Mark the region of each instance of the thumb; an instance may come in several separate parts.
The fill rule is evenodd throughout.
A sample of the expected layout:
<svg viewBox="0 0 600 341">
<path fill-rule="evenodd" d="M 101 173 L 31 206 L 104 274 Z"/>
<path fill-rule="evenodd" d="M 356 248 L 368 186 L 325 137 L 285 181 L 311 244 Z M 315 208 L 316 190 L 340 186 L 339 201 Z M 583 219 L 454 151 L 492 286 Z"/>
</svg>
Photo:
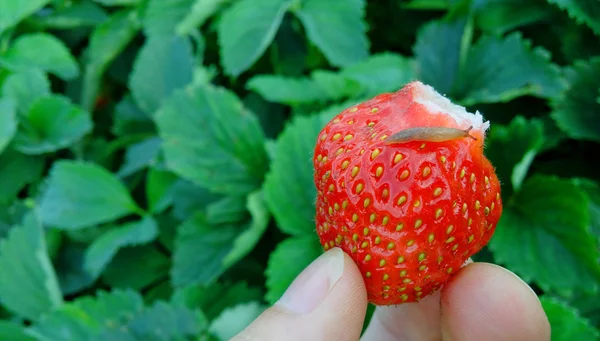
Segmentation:
<svg viewBox="0 0 600 341">
<path fill-rule="evenodd" d="M 338 248 L 334 248 L 319 257 L 297 277 L 279 301 L 260 315 L 253 323 L 230 341 L 258 341 L 287 340 L 291 341 L 318 340 L 334 341 L 336 340 L 355 341 L 359 339 L 365 316 L 367 306 L 366 289 L 361 275 L 357 267 L 348 255 Z"/>
</svg>

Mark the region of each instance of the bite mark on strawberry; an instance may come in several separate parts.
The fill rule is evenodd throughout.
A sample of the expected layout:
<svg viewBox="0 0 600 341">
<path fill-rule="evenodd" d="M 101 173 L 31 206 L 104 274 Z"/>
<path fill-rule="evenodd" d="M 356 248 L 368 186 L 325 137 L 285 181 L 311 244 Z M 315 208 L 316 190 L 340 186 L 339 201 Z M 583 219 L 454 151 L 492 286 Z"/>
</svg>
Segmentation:
<svg viewBox="0 0 600 341">
<path fill-rule="evenodd" d="M 500 186 L 492 165 L 483 154 L 484 135 L 489 125 L 479 113 L 471 114 L 420 82 L 412 82 L 396 93 L 384 94 L 341 112 L 323 128 L 318 137 L 314 156 L 315 182 L 317 189 L 317 232 L 324 249 L 340 247 L 354 259 L 364 277 L 369 300 L 377 306 L 417 301 L 440 288 L 448 279 L 472 255 L 480 250 L 491 238 L 502 210 Z"/>
</svg>

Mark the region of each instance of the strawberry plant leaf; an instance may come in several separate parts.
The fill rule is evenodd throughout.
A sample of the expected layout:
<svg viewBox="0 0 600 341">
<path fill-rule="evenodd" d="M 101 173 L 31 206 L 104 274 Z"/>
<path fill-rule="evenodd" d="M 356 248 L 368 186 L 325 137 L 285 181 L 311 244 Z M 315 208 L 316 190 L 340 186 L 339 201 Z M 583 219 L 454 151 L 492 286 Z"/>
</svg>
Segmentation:
<svg viewBox="0 0 600 341">
<path fill-rule="evenodd" d="M 110 132 L 118 136 L 123 136 L 131 134 L 155 134 L 156 130 L 154 122 L 151 120 L 150 116 L 146 115 L 137 105 L 130 94 L 128 94 L 115 106 L 114 117 L 114 122 Z"/>
<path fill-rule="evenodd" d="M 600 244 L 600 185 L 592 180 L 583 178 L 574 178 L 573 183 L 577 185 L 580 189 L 584 191 L 589 200 L 589 210 L 591 218 L 591 223 L 590 225 L 591 231 Z"/>
<path fill-rule="evenodd" d="M 362 97 L 368 97 L 375 96 L 380 93 L 397 91 L 401 87 L 415 78 L 416 69 L 414 60 L 405 57 L 401 55 L 389 52 L 385 52 L 372 55 L 363 61 L 348 66 L 341 71 L 341 75 L 351 79 L 361 84 L 364 90 L 360 95 Z"/>
<path fill-rule="evenodd" d="M 61 95 L 50 95 L 41 98 L 34 102 L 30 109 L 21 120 L 21 128 L 16 135 L 14 139 L 15 149 L 27 154 L 42 154 L 52 152 L 69 147 L 82 138 L 92 130 L 93 123 L 90 114 L 76 106 L 67 98 Z"/>
<path fill-rule="evenodd" d="M 50 172 L 49 184 L 42 196 L 40 202 L 40 212 L 42 219 L 45 224 L 68 230 L 73 229 L 78 229 L 97 224 L 108 222 L 125 216 L 140 211 L 123 184 L 112 174 L 105 169 L 91 163 L 75 161 L 60 161 L 55 163 Z"/>
<path fill-rule="evenodd" d="M 56 8 L 49 14 L 35 16 L 36 22 L 48 28 L 61 29 L 74 29 L 84 27 L 96 26 L 104 22 L 108 17 L 108 16 L 104 9 L 90 0 L 83 0 L 85 1 L 76 2 L 68 6 Z"/>
<path fill-rule="evenodd" d="M 209 332 L 213 335 L 217 336 L 220 340 L 229 340 L 239 333 L 252 323 L 267 307 L 255 301 L 253 302 L 242 303 L 225 309 L 218 317 L 213 320 L 209 328 Z"/>
<path fill-rule="evenodd" d="M 84 259 L 87 245 L 81 242 L 75 243 L 68 243 L 62 247 L 55 261 L 59 283 L 63 296 L 72 295 L 90 287 L 94 283 L 97 278 L 87 271 L 84 266 Z"/>
<path fill-rule="evenodd" d="M 294 14 L 299 18 L 306 32 L 308 38 L 325 56 L 332 65 L 342 67 L 359 62 L 367 58 L 369 54 L 369 41 L 366 35 L 367 25 L 364 20 L 365 14 L 366 0 L 354 0 L 327 2 L 316 0 L 302 0 L 294 10 Z"/>
<path fill-rule="evenodd" d="M 247 223 L 231 223 L 216 225 L 209 223 L 203 214 L 198 213 L 178 227 L 175 245 L 174 262 L 171 274 L 174 287 L 178 287 L 195 284 L 210 284 L 215 280 L 226 270 L 242 258 L 252 250 L 266 229 L 269 215 L 263 202 L 262 192 L 258 191 L 249 195 L 247 201 L 247 209 L 253 218 Z M 204 245 L 206 249 L 201 253 L 197 252 L 197 245 Z"/>
<path fill-rule="evenodd" d="M 112 228 L 105 232 L 92 243 L 87 250 L 85 255 L 84 264 L 86 271 L 94 276 L 98 276 L 121 248 L 140 245 L 148 243 L 154 240 L 158 234 L 158 228 L 157 224 L 152 217 L 148 216 L 141 220 Z"/>
<path fill-rule="evenodd" d="M 324 252 L 316 236 L 306 235 L 307 236 L 293 237 L 289 238 L 279 243 L 276 248 L 269 257 L 268 266 L 265 274 L 267 278 L 266 282 L 267 292 L 265 298 L 269 304 L 274 304 L 283 294 L 296 277 L 311 263 Z M 295 260 L 290 263 L 290 259 Z"/>
<path fill-rule="evenodd" d="M 588 25 L 596 34 L 600 35 L 600 5 L 597 1 L 591 0 L 547 0 L 551 3 L 556 5 L 560 8 L 567 11 L 570 16 L 575 19 L 576 22 Z"/>
<path fill-rule="evenodd" d="M 177 176 L 170 172 L 153 167 L 151 167 L 148 172 L 146 182 L 146 196 L 148 204 L 148 210 L 152 213 L 156 214 L 161 213 L 173 203 L 173 187 L 178 178 Z"/>
<path fill-rule="evenodd" d="M 23 35 L 16 39 L 10 47 L 4 54 L 0 54 L 0 64 L 12 71 L 26 71 L 32 69 L 37 69 L 51 73 L 65 80 L 70 80 L 79 76 L 79 66 L 64 43 L 52 35 L 45 33 L 30 33 L 32 34 Z M 44 50 L 44 54 L 39 52 Z"/>
<path fill-rule="evenodd" d="M 132 6 L 140 4 L 143 0 L 93 0 L 96 2 L 106 6 Z"/>
<path fill-rule="evenodd" d="M 246 197 L 231 196 L 229 197 L 225 197 L 214 202 L 206 206 L 206 219 L 211 224 L 235 223 L 242 221 L 247 217 L 247 213 L 245 209 L 246 205 Z"/>
<path fill-rule="evenodd" d="M 530 42 L 523 39 L 519 32 L 513 33 L 503 38 L 492 35 L 485 35 L 472 46 L 468 48 L 464 41 L 467 31 L 465 20 L 444 21 L 428 23 L 419 33 L 414 50 L 418 64 L 420 79 L 433 86 L 440 92 L 465 105 L 471 105 L 478 103 L 505 102 L 524 95 L 531 95 L 543 98 L 551 98 L 558 95 L 566 87 L 559 67 L 551 63 L 549 53 L 540 47 L 532 48 Z"/>
<path fill-rule="evenodd" d="M 106 328 L 113 326 L 113 328 L 124 327 L 126 323 L 143 310 L 144 306 L 143 299 L 140 294 L 131 290 L 114 290 L 110 292 L 99 291 L 95 296 L 86 296 L 65 304 L 57 309 L 45 315 L 31 327 L 30 333 L 39 340 L 68 341 L 88 341 L 101 340 L 97 338 Z"/>
<path fill-rule="evenodd" d="M 0 340 L 21 341 L 35 341 L 37 340 L 27 334 L 23 326 L 14 322 L 6 321 L 0 321 Z"/>
<path fill-rule="evenodd" d="M 550 176 L 536 175 L 525 182 L 520 189 L 509 201 L 498 224 L 496 231 L 489 245 L 497 262 L 504 264 L 528 282 L 533 282 L 546 291 L 553 291 L 567 297 L 572 296 L 575 291 L 597 293 L 600 274 L 600 266 L 597 261 L 600 256 L 600 251 L 596 240 L 590 232 L 590 214 L 588 210 L 588 199 L 583 191 L 570 181 Z"/>
<path fill-rule="evenodd" d="M 203 314 L 199 311 L 195 311 L 183 306 L 176 306 L 162 301 L 158 301 L 151 306 L 134 316 L 127 326 L 126 330 L 130 337 L 124 340 L 157 340 L 155 341 L 185 340 L 197 335 L 207 327 L 207 321 Z M 97 340 L 114 340 L 109 337 L 102 337 Z M 113 332 L 120 329 L 112 327 Z"/>
<path fill-rule="evenodd" d="M 227 90 L 209 85 L 195 85 L 183 91 L 178 91 L 170 98 L 156 115 L 156 121 L 163 143 L 163 150 L 168 168 L 176 174 L 214 192 L 220 193 L 242 195 L 249 193 L 260 187 L 268 167 L 268 161 L 264 145 L 264 134 L 256 117 L 245 109 L 235 95 Z"/>
<path fill-rule="evenodd" d="M 0 8 L 2 9 L 0 12 L 0 33 L 11 27 L 16 25 L 26 18 L 40 9 L 50 2 L 50 0 L 13 1 L 12 0 L 0 0 Z"/>
<path fill-rule="evenodd" d="M 292 0 L 239 0 L 226 9 L 220 18 L 218 26 L 218 39 L 221 55 L 221 62 L 226 74 L 236 77 L 248 69 L 261 57 L 273 40 L 285 14 L 292 4 Z"/>
<path fill-rule="evenodd" d="M 581 340 L 595 340 L 600 339 L 600 331 L 594 327 L 573 308 L 569 306 L 564 302 L 552 297 L 544 295 L 540 299 L 541 303 L 550 323 L 552 331 L 552 340 L 560 341 Z"/>
<path fill-rule="evenodd" d="M 577 62 L 565 72 L 568 78 L 569 86 L 567 90 L 551 102 L 553 107 L 551 115 L 557 123 L 560 129 L 567 133 L 571 138 L 583 140 L 600 141 L 600 123 L 598 119 L 598 110 L 600 110 L 600 104 L 597 100 L 598 96 L 598 88 L 600 88 L 600 58 L 594 58 L 585 62 L 581 61 Z"/>
<path fill-rule="evenodd" d="M 110 63 L 121 53 L 139 31 L 141 25 L 140 24 L 137 11 L 126 10 L 122 10 L 114 13 L 104 22 L 96 26 L 90 37 L 90 42 L 86 54 L 86 60 L 81 98 L 82 107 L 86 110 L 90 111 L 95 103 L 98 90 L 102 77 Z"/>
<path fill-rule="evenodd" d="M 180 220 L 186 220 L 199 211 L 204 211 L 208 205 L 222 198 L 222 196 L 211 192 L 204 188 L 195 185 L 187 181 L 179 179 L 173 186 L 172 192 L 173 200 L 173 215 Z"/>
<path fill-rule="evenodd" d="M 16 113 L 17 109 L 15 101 L 8 98 L 0 98 L 0 155 L 9 144 L 13 138 L 17 130 L 17 122 Z"/>
<path fill-rule="evenodd" d="M 210 18 L 214 15 L 226 5 L 233 1 L 231 0 L 195 0 L 192 7 L 183 19 L 178 22 L 176 28 L 176 33 L 180 35 L 185 35 L 190 33 L 194 29 L 201 26 Z"/>
<path fill-rule="evenodd" d="M 200 308 L 204 313 L 208 320 L 212 320 L 221 314 L 227 307 L 262 299 L 263 296 L 262 291 L 255 287 L 251 287 L 245 282 L 228 283 L 215 282 L 206 286 L 188 286 L 177 289 L 173 295 L 172 299 L 174 303 L 186 305 L 190 308 Z"/>
<path fill-rule="evenodd" d="M 496 167 L 496 172 L 501 183 L 512 186 L 508 191 L 504 190 L 503 195 L 510 193 L 513 189 L 518 190 L 526 176 L 530 166 L 536 155 L 541 149 L 544 143 L 543 128 L 541 121 L 537 120 L 528 120 L 521 116 L 515 116 L 508 126 L 497 125 L 493 126 L 486 142 L 486 155 Z"/>
<path fill-rule="evenodd" d="M 440 93 L 453 98 L 461 63 L 461 45 L 467 24 L 466 20 L 445 20 L 433 21 L 426 24 L 420 29 L 417 35 L 417 39 L 413 48 L 417 64 L 418 72 L 417 76 L 423 82 L 432 86 Z"/>
<path fill-rule="evenodd" d="M 101 275 L 102 282 L 114 288 L 141 290 L 160 280 L 168 277 L 170 263 L 170 259 L 156 247 L 152 245 L 143 245 L 124 248 L 119 251 L 108 265 Z M 144 267 L 139 265 L 144 263 Z"/>
<path fill-rule="evenodd" d="M 479 0 L 474 2 L 475 22 L 476 26 L 485 31 L 496 34 L 503 34 L 521 26 L 535 23 L 550 18 L 552 13 L 550 5 L 545 1 L 498 0 Z"/>
<path fill-rule="evenodd" d="M 147 3 L 143 19 L 144 31 L 146 35 L 150 36 L 167 35 L 174 34 L 176 26 L 183 20 L 190 11 L 195 0 L 173 0 L 169 1 L 157 0 L 149 0 Z"/>
<path fill-rule="evenodd" d="M 274 161 L 265 182 L 265 196 L 267 203 L 277 222 L 280 229 L 286 233 L 294 235 L 315 233 L 314 219 L 316 192 L 314 184 L 312 168 L 312 157 L 315 141 L 320 131 L 325 125 L 337 112 L 333 114 L 326 114 L 314 115 L 306 117 L 296 116 L 280 136 L 277 141 Z"/>
<path fill-rule="evenodd" d="M 7 237 L 0 242 L 0 277 L 12 279 L 8 281 L 0 281 L 0 299 L 4 307 L 19 316 L 31 320 L 35 320 L 41 315 L 63 304 L 63 299 L 53 267 L 48 255 L 48 251 L 44 235 L 44 231 L 34 209 L 25 216 L 22 223 L 12 228 Z M 22 252 L 25 250 L 31 250 L 31 252 Z"/>
<path fill-rule="evenodd" d="M 190 38 L 171 35 L 160 35 L 158 36 L 150 36 L 137 55 L 129 81 L 129 85 L 134 99 L 141 109 L 148 115 L 154 115 L 161 105 L 175 90 L 183 87 L 191 82 L 194 69 L 194 58 Z"/>
<path fill-rule="evenodd" d="M 40 156 L 31 156 L 20 153 L 9 147 L 0 154 L 0 201 L 12 201 L 23 188 L 41 177 L 44 166 L 44 158 Z"/>
<path fill-rule="evenodd" d="M 44 97 L 50 94 L 50 84 L 44 72 L 33 68 L 32 70 L 24 71 L 11 74 L 5 79 L 0 92 L 4 98 L 11 98 L 16 102 L 18 111 L 19 114 L 24 115 L 29 111 L 33 103 L 35 103 L 39 98 Z"/>
<path fill-rule="evenodd" d="M 513 33 L 502 39 L 493 35 L 482 37 L 469 51 L 465 63 L 468 67 L 462 68 L 458 85 L 458 95 L 464 105 L 471 105 L 475 103 L 496 102 L 505 102 L 523 95 L 531 95 L 543 98 L 552 98 L 560 93 L 565 88 L 560 69 L 555 65 L 551 63 L 549 53 L 540 47 L 532 48 L 531 43 L 523 39 L 520 33 Z"/>
<path fill-rule="evenodd" d="M 146 168 L 148 166 L 156 163 L 160 153 L 161 141 L 158 137 L 151 137 L 133 145 L 126 149 L 125 157 L 125 161 L 117 173 L 118 177 L 126 177 Z"/>
</svg>

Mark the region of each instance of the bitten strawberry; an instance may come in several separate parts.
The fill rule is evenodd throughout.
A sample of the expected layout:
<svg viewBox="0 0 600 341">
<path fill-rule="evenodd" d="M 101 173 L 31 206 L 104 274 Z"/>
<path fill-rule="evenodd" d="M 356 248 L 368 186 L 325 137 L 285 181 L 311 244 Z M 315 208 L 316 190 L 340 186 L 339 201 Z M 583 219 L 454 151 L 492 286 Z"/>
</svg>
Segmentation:
<svg viewBox="0 0 600 341">
<path fill-rule="evenodd" d="M 460 268 L 469 257 L 479 251 L 490 240 L 502 212 L 500 185 L 492 165 L 483 153 L 485 133 L 489 125 L 479 113 L 472 114 L 454 104 L 430 87 L 419 82 L 412 82 L 396 93 L 384 94 L 343 111 L 325 126 L 319 134 L 314 154 L 315 183 L 318 191 L 316 221 L 318 235 L 324 248 L 340 247 L 354 259 L 364 277 L 370 302 L 377 305 L 389 305 L 417 301 L 438 289 Z"/>
</svg>

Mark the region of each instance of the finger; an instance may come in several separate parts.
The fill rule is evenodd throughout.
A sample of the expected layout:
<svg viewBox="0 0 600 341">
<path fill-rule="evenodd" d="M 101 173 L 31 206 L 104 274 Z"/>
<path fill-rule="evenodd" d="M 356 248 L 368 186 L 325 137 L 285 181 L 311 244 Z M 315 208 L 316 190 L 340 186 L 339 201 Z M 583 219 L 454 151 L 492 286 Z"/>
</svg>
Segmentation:
<svg viewBox="0 0 600 341">
<path fill-rule="evenodd" d="M 426 297 L 417 303 L 408 303 L 396 306 L 383 307 L 377 307 L 368 327 L 363 336 L 362 341 L 392 341 L 403 340 L 434 341 L 441 340 L 440 321 L 440 291 Z M 472 263 L 472 259 L 469 258 L 463 266 Z"/>
<path fill-rule="evenodd" d="M 367 305 L 366 290 L 360 272 L 350 257 L 338 248 L 334 248 L 321 256 L 297 277 L 280 300 L 272 307 L 268 309 L 248 327 L 235 337 L 231 341 L 262 341 L 281 340 L 298 341 L 313 340 L 334 341 L 338 340 L 353 341 L 358 340 L 364 321 Z"/>
<path fill-rule="evenodd" d="M 510 271 L 496 265 L 485 263 L 474 263 L 462 269 L 450 283 L 442 290 L 441 309 L 442 313 L 441 320 L 442 333 L 444 341 L 473 341 L 477 340 L 496 341 L 504 340 L 519 341 L 545 341 L 550 340 L 550 328 L 548 320 L 537 297 L 530 287 Z"/>
</svg>

